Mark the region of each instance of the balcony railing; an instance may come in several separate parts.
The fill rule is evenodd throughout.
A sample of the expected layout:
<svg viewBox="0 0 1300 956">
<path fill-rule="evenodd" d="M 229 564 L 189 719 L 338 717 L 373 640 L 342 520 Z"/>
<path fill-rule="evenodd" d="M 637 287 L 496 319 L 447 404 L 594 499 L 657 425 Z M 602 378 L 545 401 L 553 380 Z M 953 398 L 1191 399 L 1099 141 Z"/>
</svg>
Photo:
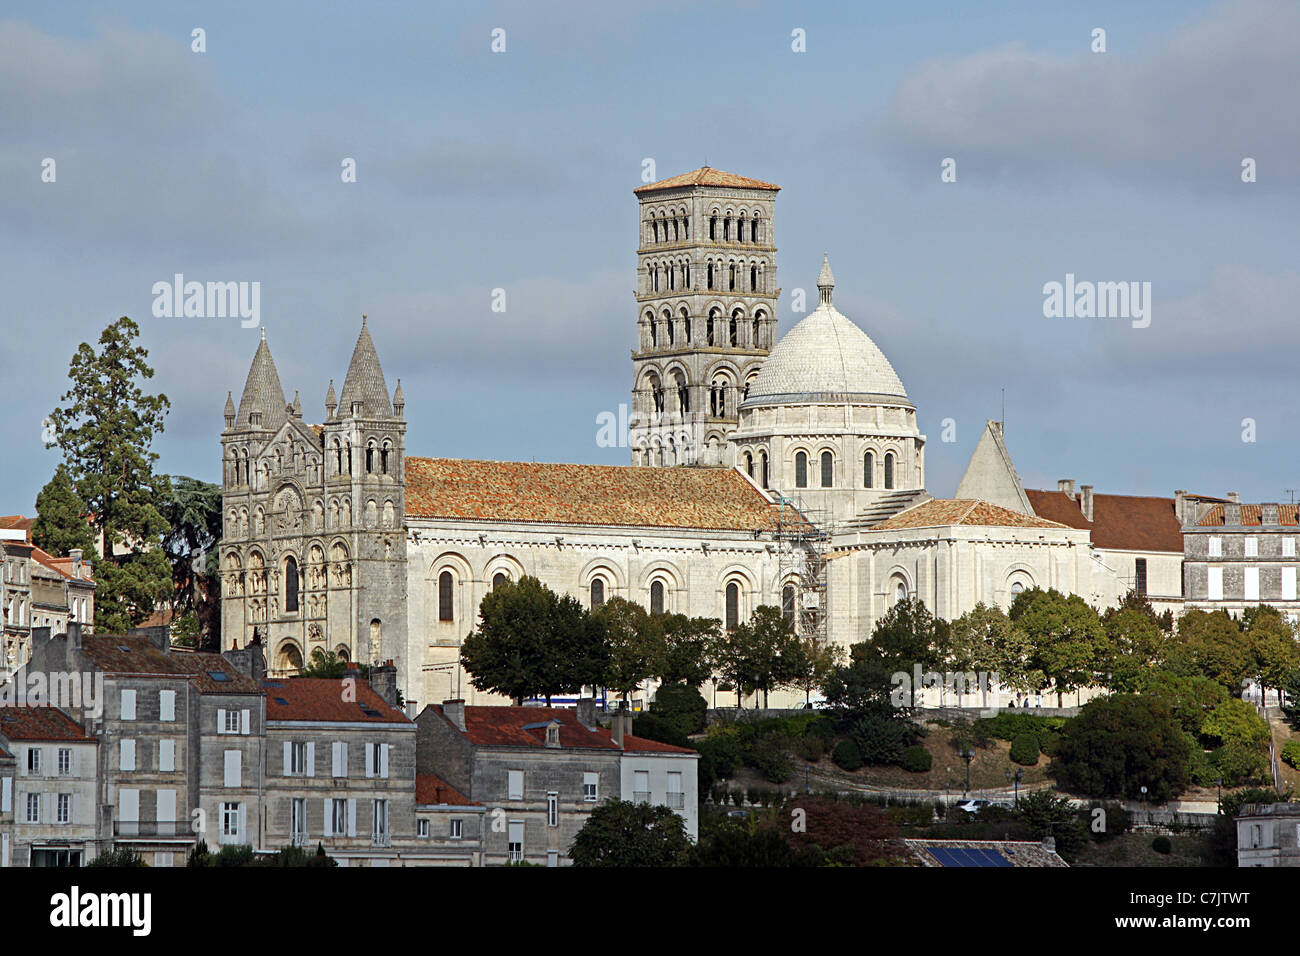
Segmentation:
<svg viewBox="0 0 1300 956">
<path fill-rule="evenodd" d="M 114 835 L 119 838 L 170 838 L 178 835 L 178 824 L 174 822 L 145 822 L 116 820 L 114 824 Z"/>
<path fill-rule="evenodd" d="M 391 839 L 390 834 L 386 832 L 375 833 L 372 838 L 372 845 L 376 847 L 387 847 L 391 846 Z"/>
<path fill-rule="evenodd" d="M 291 834 L 291 842 L 293 846 L 303 847 L 308 845 L 310 841 L 307 832 L 296 832 Z"/>
<path fill-rule="evenodd" d="M 651 794 L 650 791 L 633 791 L 633 803 L 650 803 Z"/>
<path fill-rule="evenodd" d="M 667 807 L 677 810 L 684 809 L 684 794 L 679 792 L 669 792 L 667 795 Z"/>
</svg>

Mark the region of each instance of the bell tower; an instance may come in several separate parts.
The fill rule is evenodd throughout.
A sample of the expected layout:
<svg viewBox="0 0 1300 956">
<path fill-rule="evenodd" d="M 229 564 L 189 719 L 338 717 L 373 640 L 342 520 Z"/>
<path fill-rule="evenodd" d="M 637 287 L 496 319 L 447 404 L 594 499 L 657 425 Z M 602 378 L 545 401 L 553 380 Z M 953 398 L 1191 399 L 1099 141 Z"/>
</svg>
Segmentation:
<svg viewBox="0 0 1300 956">
<path fill-rule="evenodd" d="M 776 340 L 776 305 L 781 291 L 777 283 L 774 208 L 778 186 L 707 167 L 637 188 L 639 226 L 636 345 L 633 350 L 633 407 L 628 421 L 632 465 L 730 464 L 726 436 L 737 426 L 739 405 Z"/>
</svg>

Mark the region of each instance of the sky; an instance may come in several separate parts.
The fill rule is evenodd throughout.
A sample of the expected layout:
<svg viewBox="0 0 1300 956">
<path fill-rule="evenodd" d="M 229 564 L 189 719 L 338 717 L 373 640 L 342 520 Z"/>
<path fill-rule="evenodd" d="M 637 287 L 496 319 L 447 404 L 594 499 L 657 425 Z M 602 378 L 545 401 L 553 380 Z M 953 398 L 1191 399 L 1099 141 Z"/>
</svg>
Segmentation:
<svg viewBox="0 0 1300 956">
<path fill-rule="evenodd" d="M 1025 487 L 1052 487 L 1064 477 L 1111 494 L 1240 493 L 1245 501 L 1289 501 L 1300 482 L 1294 370 L 1300 357 L 1300 109 L 1300 6 L 1289 0 L 1228 2 L 875 4 L 557 0 L 551 3 L 189 4 L 6 3 L 0 15 L 0 395 L 0 513 L 29 513 L 60 458 L 44 445 L 44 420 L 60 402 L 72 353 L 122 314 L 134 318 L 171 411 L 156 444 L 159 471 L 219 481 L 222 411 L 228 389 L 238 401 L 260 333 L 237 318 L 154 317 L 155 282 L 260 282 L 260 318 L 290 401 L 298 389 L 307 421 L 321 421 L 330 378 L 339 390 L 365 312 L 390 385 L 404 388 L 410 455 L 626 464 L 629 451 L 598 445 L 598 417 L 630 402 L 639 185 L 648 159 L 660 179 L 704 165 L 775 183 L 780 332 L 793 327 L 792 290 L 813 291 L 823 252 L 835 268 L 835 303 L 881 347 L 901 376 L 926 436 L 927 489 L 951 496 L 987 419 L 1005 417 L 1007 443 Z M 1044 286 L 1075 281 L 1150 283 L 1150 319 L 1045 316 Z M 505 312 L 492 310 L 494 289 L 505 289 Z"/>
</svg>

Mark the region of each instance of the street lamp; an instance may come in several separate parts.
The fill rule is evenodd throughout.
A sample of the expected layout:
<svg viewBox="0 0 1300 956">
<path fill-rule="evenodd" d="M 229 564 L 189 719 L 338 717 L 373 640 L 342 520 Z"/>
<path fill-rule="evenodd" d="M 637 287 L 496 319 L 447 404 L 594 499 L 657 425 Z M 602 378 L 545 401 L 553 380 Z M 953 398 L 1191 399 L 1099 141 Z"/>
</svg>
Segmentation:
<svg viewBox="0 0 1300 956">
<path fill-rule="evenodd" d="M 1009 768 L 1005 770 L 1005 776 L 1009 784 L 1014 782 L 1015 805 L 1018 809 L 1018 790 L 1019 784 L 1023 778 L 1023 768 L 1018 768 L 1013 775 Z"/>
<path fill-rule="evenodd" d="M 1222 783 L 1222 779 L 1221 777 L 1217 779 L 1218 794 L 1217 792 L 1217 810 L 1220 814 L 1222 811 L 1222 797 L 1221 793 Z"/>
<path fill-rule="evenodd" d="M 1140 788 L 1141 799 L 1144 803 L 1148 792 L 1148 788 L 1143 784 Z"/>
<path fill-rule="evenodd" d="M 970 765 L 975 755 L 973 750 L 968 746 L 962 748 L 959 755 L 966 761 L 966 787 L 964 793 L 964 797 L 968 797 L 970 788 Z"/>
</svg>

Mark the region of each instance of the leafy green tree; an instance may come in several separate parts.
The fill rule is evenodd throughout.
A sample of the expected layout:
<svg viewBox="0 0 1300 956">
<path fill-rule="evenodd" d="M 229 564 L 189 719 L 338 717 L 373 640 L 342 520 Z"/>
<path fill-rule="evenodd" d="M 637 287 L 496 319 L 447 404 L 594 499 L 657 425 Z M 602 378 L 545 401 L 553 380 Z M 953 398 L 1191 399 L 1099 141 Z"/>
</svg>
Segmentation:
<svg viewBox="0 0 1300 956">
<path fill-rule="evenodd" d="M 350 669 L 356 669 L 362 678 L 368 679 L 370 674 L 370 666 L 363 663 L 352 663 L 338 657 L 336 653 L 318 647 L 314 649 L 298 676 L 303 678 L 338 679 L 344 678 Z"/>
<path fill-rule="evenodd" d="M 1158 698 L 1166 703 L 1175 719 L 1187 733 L 1199 734 L 1206 715 L 1230 696 L 1225 688 L 1218 682 L 1200 675 L 1185 676 L 1162 670 L 1151 670 L 1142 675 L 1136 683 L 1135 692 L 1154 699 Z"/>
<path fill-rule="evenodd" d="M 934 617 L 921 600 L 908 598 L 895 603 L 875 625 L 870 642 L 882 664 L 892 672 L 897 671 L 912 673 L 914 666 L 919 664 L 924 672 L 941 666 L 947 655 L 949 628 L 946 623 Z"/>
<path fill-rule="evenodd" d="M 682 735 L 697 734 L 705 729 L 708 703 L 697 689 L 687 684 L 663 684 L 658 688 L 651 708 L 653 713 L 671 722 Z"/>
<path fill-rule="evenodd" d="M 103 852 L 85 865 L 91 868 L 142 868 L 148 866 L 141 854 L 128 847 L 117 847 Z"/>
<path fill-rule="evenodd" d="M 1090 796 L 1140 798 L 1143 785 L 1147 788 L 1147 799 L 1162 803 L 1185 790 L 1189 779 L 1189 748 L 1183 732 L 1164 700 L 1121 694 L 1091 700 L 1063 727 L 1053 767 L 1062 788 Z"/>
<path fill-rule="evenodd" d="M 1223 610 L 1209 611 L 1188 610 L 1178 621 L 1177 638 L 1187 649 L 1198 673 L 1217 681 L 1235 695 L 1240 694 L 1243 681 L 1257 669 L 1250 641 L 1242 632 L 1237 623 Z"/>
<path fill-rule="evenodd" d="M 998 607 L 981 603 L 951 623 L 949 633 L 948 666 L 955 671 L 971 670 L 997 675 L 1001 683 L 1015 690 L 1028 691 L 1039 690 L 1047 679 L 1033 663 L 1033 645 L 1025 631 Z"/>
<path fill-rule="evenodd" d="M 37 516 L 32 529 L 32 539 L 37 546 L 54 555 L 64 556 L 73 549 L 82 549 L 85 560 L 93 562 L 98 559 L 94 533 L 88 520 L 86 503 L 76 490 L 66 463 L 59 463 L 54 475 L 38 494 L 36 501 Z"/>
<path fill-rule="evenodd" d="M 170 594 L 171 572 L 165 554 L 158 545 L 167 525 L 157 506 L 167 489 L 167 478 L 153 474 L 158 455 L 151 450 L 153 440 L 162 430 L 169 403 L 165 395 L 147 395 L 141 384 L 155 374 L 147 362 L 148 352 L 136 344 L 139 328 L 132 320 L 124 316 L 106 328 L 100 336 L 98 353 L 90 344 L 81 342 L 68 368 L 71 385 L 50 417 L 72 484 L 86 504 L 90 523 L 103 539 L 103 552 L 96 564 L 96 630 L 118 633 L 144 620 Z"/>
<path fill-rule="evenodd" d="M 1258 605 L 1247 609 L 1242 615 L 1241 630 L 1250 643 L 1254 667 L 1254 674 L 1264 692 L 1271 688 L 1280 689 L 1290 674 L 1300 667 L 1300 649 L 1293 626 L 1277 608 L 1266 605 Z"/>
<path fill-rule="evenodd" d="M 591 867 L 657 867 L 683 865 L 691 848 L 682 817 L 667 807 L 610 799 L 594 809 L 574 839 L 568 854 L 576 866 Z"/>
<path fill-rule="evenodd" d="M 796 865 L 796 854 L 780 834 L 769 828 L 751 829 L 747 826 L 729 822 L 704 835 L 689 854 L 689 865 L 699 867 L 768 868 L 779 867 L 792 867 Z"/>
<path fill-rule="evenodd" d="M 790 656 L 785 662 L 789 672 L 788 685 L 805 692 L 805 703 L 810 703 L 812 690 L 822 687 L 841 659 L 841 647 L 811 636 L 799 638 L 790 646 Z"/>
<path fill-rule="evenodd" d="M 608 651 L 607 663 L 601 683 L 627 700 L 632 691 L 653 674 L 656 659 L 662 657 L 662 631 L 659 625 L 640 604 L 613 596 L 592 613 L 593 619 L 601 626 Z"/>
<path fill-rule="evenodd" d="M 219 485 L 184 476 L 174 476 L 169 479 L 168 486 L 159 503 L 159 510 L 169 527 L 162 540 L 162 545 L 172 569 L 173 591 L 172 609 L 179 613 L 192 611 L 198 616 L 200 634 L 199 647 L 212 651 L 218 648 L 220 636 L 220 590 L 218 545 L 223 531 L 222 490 Z"/>
<path fill-rule="evenodd" d="M 1163 662 L 1167 653 L 1170 639 L 1156 622 L 1154 614 L 1149 615 L 1138 609 L 1125 608 L 1106 615 L 1103 625 L 1107 640 L 1104 646 L 1110 657 L 1106 662 L 1107 679 L 1103 685 L 1120 692 L 1136 692 L 1146 675 Z"/>
<path fill-rule="evenodd" d="M 1270 737 L 1268 723 L 1251 704 L 1238 698 L 1228 698 L 1213 708 L 1205 717 L 1200 728 L 1201 735 L 1210 741 L 1220 744 L 1234 743 L 1257 747 L 1266 743 Z"/>
<path fill-rule="evenodd" d="M 799 660 L 798 638 L 779 608 L 766 604 L 756 608 L 750 620 L 739 624 L 729 632 L 724 633 L 715 648 L 715 669 L 736 687 L 739 707 L 742 692 L 749 691 L 762 692 L 765 706 L 769 690 L 788 683 L 795 674 L 794 666 Z"/>
<path fill-rule="evenodd" d="M 721 620 L 712 618 L 690 617 L 680 614 L 661 615 L 657 620 L 662 634 L 652 674 L 665 684 L 683 683 L 698 688 L 712 677 L 711 661 L 715 655 L 715 648 L 721 636 Z"/>
<path fill-rule="evenodd" d="M 536 578 L 526 575 L 517 582 L 509 582 L 487 593 L 480 604 L 480 627 L 463 641 L 461 659 L 475 689 L 500 693 L 520 704 L 528 697 L 544 697 L 548 704 L 553 696 L 600 684 L 607 668 L 608 654 L 601 627 L 574 597 L 557 595 Z"/>
<path fill-rule="evenodd" d="M 1063 706 L 1064 693 L 1092 683 L 1102 676 L 1109 657 L 1105 650 L 1105 633 L 1097 612 L 1077 595 L 1065 595 L 1053 588 L 1046 591 L 1031 589 L 1018 595 L 1012 609 L 1028 594 L 1034 595 L 1024 603 L 1019 614 L 1013 618 L 1028 636 L 1034 648 L 1031 660 L 1052 684 L 1058 698 L 1058 706 Z"/>
</svg>

